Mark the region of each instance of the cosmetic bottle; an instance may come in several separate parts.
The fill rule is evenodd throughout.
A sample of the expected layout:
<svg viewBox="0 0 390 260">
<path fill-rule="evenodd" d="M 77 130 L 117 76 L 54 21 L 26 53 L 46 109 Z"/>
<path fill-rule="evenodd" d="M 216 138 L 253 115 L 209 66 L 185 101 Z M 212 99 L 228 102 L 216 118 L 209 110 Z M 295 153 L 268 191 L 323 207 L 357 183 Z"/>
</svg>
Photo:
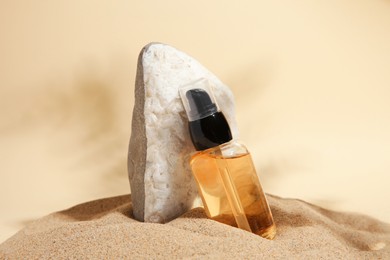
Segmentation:
<svg viewBox="0 0 390 260">
<path fill-rule="evenodd" d="M 207 216 L 214 220 L 252 232 L 265 238 L 272 239 L 277 234 L 271 211 L 261 186 L 249 152 L 245 146 L 233 140 L 229 125 L 225 117 L 218 107 L 212 92 L 208 79 L 200 79 L 180 88 L 180 94 L 188 117 L 190 136 L 197 152 L 192 156 L 190 161 L 192 173 L 196 180 L 198 188 Z"/>
</svg>

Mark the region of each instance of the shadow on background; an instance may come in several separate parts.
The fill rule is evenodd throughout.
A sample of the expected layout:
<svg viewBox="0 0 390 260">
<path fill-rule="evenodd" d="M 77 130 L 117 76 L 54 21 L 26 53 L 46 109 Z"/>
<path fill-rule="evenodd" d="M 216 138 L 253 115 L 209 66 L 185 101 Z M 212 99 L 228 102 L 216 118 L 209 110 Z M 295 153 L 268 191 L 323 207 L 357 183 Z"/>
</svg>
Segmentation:
<svg viewBox="0 0 390 260">
<path fill-rule="evenodd" d="M 78 197 L 80 201 L 96 197 L 96 193 L 105 196 L 129 192 L 129 187 L 127 175 L 127 151 L 130 133 L 131 115 L 134 97 L 134 89 L 135 59 L 117 59 L 112 67 L 105 70 L 94 64 L 87 63 L 73 75 L 62 75 L 49 79 L 40 87 L 35 87 L 30 93 L 20 97 L 21 103 L 13 105 L 15 109 L 1 112 L 3 119 L 0 123 L 0 140 L 13 140 L 4 144 L 22 149 L 15 160 L 26 165 L 8 169 L 15 172 L 15 178 L 22 179 L 24 175 L 17 171 L 29 171 L 30 175 L 35 175 L 32 182 L 25 184 L 20 180 L 15 183 L 29 186 L 26 191 L 23 186 L 15 187 L 25 198 L 25 203 L 31 203 L 38 211 L 45 209 L 50 212 L 54 206 L 73 204 Z M 10 225 L 21 228 L 33 220 L 29 218 L 15 220 Z M 52 199 L 41 201 L 41 207 L 37 203 L 42 196 L 51 196 Z M 27 195 L 34 190 L 42 190 L 32 197 Z M 31 154 L 38 143 L 37 154 Z M 3 147 L 3 152 L 13 147 Z M 26 155 L 32 159 L 24 161 Z M 123 117 L 128 118 L 125 126 Z M 45 159 L 49 165 L 45 166 Z"/>
<path fill-rule="evenodd" d="M 117 167 L 126 163 L 119 155 L 122 151 L 123 145 L 121 144 L 124 140 L 120 132 L 120 124 L 116 102 L 116 95 L 117 89 L 111 85 L 110 81 L 99 79 L 98 75 L 94 76 L 91 72 L 77 78 L 75 84 L 70 91 L 66 90 L 61 92 L 62 87 L 57 90 L 49 92 L 42 103 L 44 107 L 39 114 L 27 118 L 24 122 L 32 121 L 38 124 L 50 126 L 53 138 L 60 137 L 67 139 L 73 139 L 68 142 L 61 142 L 61 145 L 55 147 L 59 155 L 62 155 L 65 150 L 71 157 L 78 153 L 80 156 L 75 165 L 89 168 L 96 163 L 106 167 L 94 167 L 96 176 L 107 178 L 125 174 L 124 167 Z M 56 143 L 55 139 L 50 142 Z"/>
</svg>

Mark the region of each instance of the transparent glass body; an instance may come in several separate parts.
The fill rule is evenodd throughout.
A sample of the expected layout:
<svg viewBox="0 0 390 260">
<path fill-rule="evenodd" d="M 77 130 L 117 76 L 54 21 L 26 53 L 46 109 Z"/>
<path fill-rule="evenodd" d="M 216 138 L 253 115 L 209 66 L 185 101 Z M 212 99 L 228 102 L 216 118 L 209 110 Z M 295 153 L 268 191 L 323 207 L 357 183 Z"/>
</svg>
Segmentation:
<svg viewBox="0 0 390 260">
<path fill-rule="evenodd" d="M 206 213 L 208 217 L 217 221 L 249 231 L 269 239 L 273 239 L 276 233 L 276 230 L 271 211 L 262 189 L 250 154 L 244 145 L 233 141 L 228 143 L 199 152 L 193 155 L 191 159 L 191 164 L 192 172 L 197 182 L 199 192 L 203 202 Z"/>
</svg>

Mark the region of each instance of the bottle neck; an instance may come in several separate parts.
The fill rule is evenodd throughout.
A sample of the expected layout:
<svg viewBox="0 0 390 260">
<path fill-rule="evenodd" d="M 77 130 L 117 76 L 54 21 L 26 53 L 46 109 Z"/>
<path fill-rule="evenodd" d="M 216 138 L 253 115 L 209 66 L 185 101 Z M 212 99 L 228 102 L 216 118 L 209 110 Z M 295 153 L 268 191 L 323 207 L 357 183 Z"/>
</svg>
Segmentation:
<svg viewBox="0 0 390 260">
<path fill-rule="evenodd" d="M 227 121 L 225 117 L 222 112 L 219 111 L 206 117 L 193 121 L 189 121 L 189 126 L 191 138 L 195 149 L 199 151 L 208 149 L 228 142 L 232 140 L 232 135 Z"/>
</svg>

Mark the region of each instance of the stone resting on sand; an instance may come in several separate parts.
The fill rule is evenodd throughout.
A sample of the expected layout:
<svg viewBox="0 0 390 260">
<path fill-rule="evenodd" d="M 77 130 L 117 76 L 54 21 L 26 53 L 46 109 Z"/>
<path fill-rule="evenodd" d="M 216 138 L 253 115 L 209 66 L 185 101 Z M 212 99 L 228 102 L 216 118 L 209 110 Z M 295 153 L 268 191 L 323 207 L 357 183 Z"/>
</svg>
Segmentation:
<svg viewBox="0 0 390 260">
<path fill-rule="evenodd" d="M 132 120 L 132 129 L 129 148 L 128 161 L 128 170 L 134 209 L 134 217 L 138 220 L 148 222 L 163 223 L 181 215 L 191 208 L 197 196 L 197 189 L 189 167 L 189 155 L 195 151 L 190 139 L 187 118 L 179 94 L 179 88 L 200 78 L 206 78 L 213 86 L 214 95 L 230 126 L 235 139 L 238 135 L 237 125 L 235 119 L 233 93 L 220 80 L 194 59 L 182 52 L 170 46 L 159 43 L 152 43 L 143 48 L 138 59 L 135 89 L 135 101 Z"/>
<path fill-rule="evenodd" d="M 165 224 L 147 223 L 136 221 L 133 215 L 133 205 L 131 196 L 125 195 L 85 203 L 63 211 L 52 214 L 35 221 L 0 245 L 0 259 L 162 259 L 181 259 L 185 258 L 206 259 L 342 259 L 390 259 L 390 225 L 366 216 L 349 213 L 343 213 L 327 210 L 300 200 L 286 199 L 268 195 L 268 199 L 278 231 L 274 240 L 268 240 L 246 231 L 208 219 L 202 208 L 196 208 Z"/>
</svg>

